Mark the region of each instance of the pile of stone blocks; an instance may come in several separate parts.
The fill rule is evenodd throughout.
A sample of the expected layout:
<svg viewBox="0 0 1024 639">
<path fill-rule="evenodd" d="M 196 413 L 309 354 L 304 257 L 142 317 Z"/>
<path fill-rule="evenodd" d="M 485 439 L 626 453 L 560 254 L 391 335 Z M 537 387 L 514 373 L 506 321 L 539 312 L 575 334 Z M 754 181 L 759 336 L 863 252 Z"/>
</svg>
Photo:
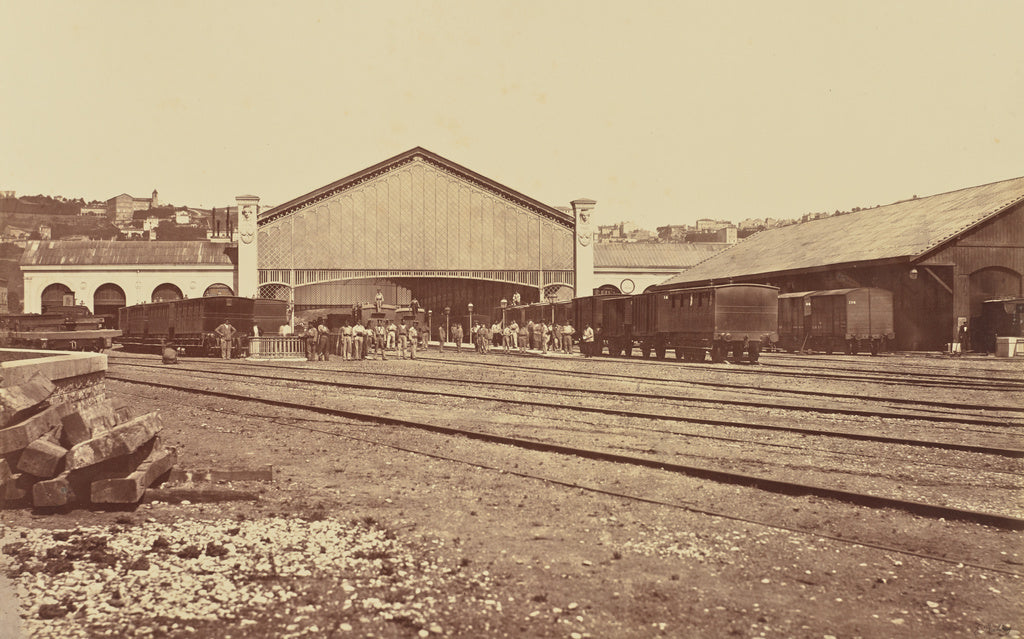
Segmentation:
<svg viewBox="0 0 1024 639">
<path fill-rule="evenodd" d="M 157 479 L 171 470 L 176 462 L 176 451 L 162 446 L 158 435 L 162 428 L 160 417 L 156 412 L 136 416 L 129 407 L 114 407 L 104 393 L 66 394 L 55 393 L 56 386 L 39 372 L 26 381 L 0 389 L 0 503 L 7 506 L 30 505 L 39 508 L 95 504 L 131 504 L 139 502 L 147 489 Z"/>
</svg>

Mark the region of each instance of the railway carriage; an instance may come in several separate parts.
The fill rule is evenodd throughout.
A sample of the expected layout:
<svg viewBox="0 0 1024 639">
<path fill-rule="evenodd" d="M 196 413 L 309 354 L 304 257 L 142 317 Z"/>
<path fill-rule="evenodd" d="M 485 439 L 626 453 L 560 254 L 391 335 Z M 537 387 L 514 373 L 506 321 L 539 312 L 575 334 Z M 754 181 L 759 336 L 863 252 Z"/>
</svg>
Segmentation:
<svg viewBox="0 0 1024 639">
<path fill-rule="evenodd" d="M 790 352 L 808 350 L 821 351 L 830 354 L 835 350 L 853 354 L 866 350 L 874 354 L 887 349 L 890 342 L 895 339 L 892 292 L 877 288 L 850 288 L 844 289 L 790 293 L 779 296 L 779 346 Z"/>
<path fill-rule="evenodd" d="M 671 348 L 677 360 L 704 361 L 709 354 L 713 363 L 721 362 L 731 355 L 734 360 L 758 361 L 761 349 L 777 340 L 778 312 L 778 287 L 753 284 L 727 284 L 688 288 L 667 288 L 640 295 L 613 298 L 605 302 L 600 333 L 602 341 L 608 345 L 610 354 L 629 356 L 634 348 L 639 347 L 645 359 L 653 353 L 661 360 Z"/>
<path fill-rule="evenodd" d="M 155 352 L 166 344 L 171 344 L 188 355 L 216 356 L 220 354 L 220 345 L 214 329 L 227 319 L 237 331 L 232 350 L 235 355 L 245 353 L 254 326 L 258 326 L 262 334 L 274 334 L 282 324 L 287 322 L 287 302 L 282 300 L 257 299 L 225 296 L 217 296 L 144 304 L 119 309 L 119 322 L 123 335 L 117 340 L 125 350 Z"/>
<path fill-rule="evenodd" d="M 43 314 L 20 314 L 3 317 L 0 329 L 0 345 L 7 347 L 50 350 L 91 351 L 99 352 L 112 346 L 112 340 L 121 334 L 119 330 L 104 328 L 104 318 L 95 316 L 84 306 L 49 307 Z"/>
</svg>

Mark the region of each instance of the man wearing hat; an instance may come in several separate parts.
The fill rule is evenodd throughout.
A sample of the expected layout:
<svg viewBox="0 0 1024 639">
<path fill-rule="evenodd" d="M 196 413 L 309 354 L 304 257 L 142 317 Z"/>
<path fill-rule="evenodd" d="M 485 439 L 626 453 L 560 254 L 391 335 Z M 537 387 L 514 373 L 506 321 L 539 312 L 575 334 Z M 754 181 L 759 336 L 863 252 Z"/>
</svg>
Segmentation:
<svg viewBox="0 0 1024 639">
<path fill-rule="evenodd" d="M 236 330 L 231 324 L 229 320 L 225 318 L 225 321 L 214 330 L 220 340 L 221 350 L 221 357 L 224 359 L 230 359 L 233 340 Z"/>
</svg>

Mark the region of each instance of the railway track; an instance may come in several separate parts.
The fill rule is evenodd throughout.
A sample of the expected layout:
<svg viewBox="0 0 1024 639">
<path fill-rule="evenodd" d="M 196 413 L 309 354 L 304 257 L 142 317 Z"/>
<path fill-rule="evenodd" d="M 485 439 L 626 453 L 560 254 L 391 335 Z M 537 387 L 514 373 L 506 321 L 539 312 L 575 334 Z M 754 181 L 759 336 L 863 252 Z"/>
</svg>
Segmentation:
<svg viewBox="0 0 1024 639">
<path fill-rule="evenodd" d="M 585 406 L 579 403 L 566 404 L 557 398 L 566 394 L 610 397 L 649 405 L 653 402 L 683 402 L 719 406 L 722 400 L 696 399 L 684 396 L 581 388 L 556 392 L 544 385 L 457 379 L 448 379 L 459 385 L 476 385 L 527 392 L 534 397 L 540 392 L 549 398 L 527 400 L 460 392 L 448 389 L 400 387 L 391 389 L 396 393 L 411 394 L 477 401 L 494 401 L 521 406 L 568 410 L 631 418 L 656 420 L 823 437 L 987 454 L 1011 458 L 1024 458 L 1024 447 L 984 445 L 891 436 L 874 433 L 814 428 L 717 418 L 702 418 L 689 411 L 682 415 L 679 410 L 691 407 L 663 403 L 664 411 L 638 410 L 634 405 L 627 408 L 613 408 L 597 406 Z M 310 383 L 333 388 L 378 391 L 387 380 L 404 379 L 416 382 L 434 382 L 436 378 L 429 376 L 359 371 L 357 375 L 342 371 L 328 371 L 293 366 L 263 365 L 259 368 L 303 373 L 301 378 L 259 374 L 251 370 L 224 370 L 224 365 L 213 364 L 185 369 L 248 380 L 256 379 L 279 382 Z M 856 410 L 844 414 L 898 420 L 946 421 L 929 415 Z M 773 403 L 727 401 L 732 405 L 769 409 L 790 408 Z M 119 365 L 165 371 L 163 366 L 121 362 Z M 310 379 L 310 375 L 329 375 L 332 379 Z M 799 407 L 798 411 L 817 412 L 822 409 Z M 1002 422 L 976 421 L 983 425 L 1002 425 Z M 842 412 L 842 409 L 823 409 L 828 413 Z M 959 424 L 972 423 L 968 420 L 957 420 Z M 379 383 L 370 383 L 369 379 L 381 379 Z M 352 381 L 351 377 L 357 377 L 362 381 Z M 226 366 L 237 369 L 236 364 Z"/>
<path fill-rule="evenodd" d="M 774 477 L 696 465 L 675 463 L 664 458 L 614 452 L 607 450 L 571 446 L 535 437 L 515 436 L 485 431 L 475 425 L 471 428 L 444 424 L 444 420 L 400 418 L 384 414 L 379 410 L 342 409 L 290 401 L 273 397 L 272 386 L 264 380 L 252 379 L 247 383 L 260 384 L 260 396 L 250 393 L 235 393 L 221 390 L 121 376 L 116 370 L 107 376 L 111 380 L 247 402 L 256 402 L 289 410 L 311 411 L 323 415 L 380 424 L 385 424 L 524 449 L 595 460 L 616 465 L 648 468 L 788 495 L 811 495 L 874 508 L 892 508 L 923 516 L 976 522 L 1012 530 L 1024 530 L 1024 520 L 1008 515 L 885 496 L 824 485 L 778 479 Z M 293 392 L 292 387 L 280 386 L 281 393 Z M 221 382 L 217 387 L 225 388 Z"/>
</svg>

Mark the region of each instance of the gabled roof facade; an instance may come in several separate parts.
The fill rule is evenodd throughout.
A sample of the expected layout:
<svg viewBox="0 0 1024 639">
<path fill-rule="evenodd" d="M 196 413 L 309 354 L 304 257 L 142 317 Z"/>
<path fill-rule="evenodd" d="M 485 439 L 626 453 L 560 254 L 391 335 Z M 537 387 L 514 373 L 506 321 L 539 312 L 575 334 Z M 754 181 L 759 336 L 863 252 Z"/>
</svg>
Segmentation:
<svg viewBox="0 0 1024 639">
<path fill-rule="evenodd" d="M 28 244 L 20 260 L 21 267 L 80 267 L 150 265 L 186 265 L 233 267 L 233 261 L 226 251 L 227 244 L 198 241 L 35 241 Z"/>
<path fill-rule="evenodd" d="M 712 257 L 689 270 L 663 282 L 662 286 L 803 270 L 845 264 L 918 259 L 942 247 L 959 236 L 1024 201 L 1024 176 L 1013 179 L 905 201 L 861 211 L 763 231 Z"/>
<path fill-rule="evenodd" d="M 415 147 L 407 151 L 313 191 L 260 213 L 259 220 L 260 225 L 308 206 L 313 203 L 326 199 L 416 160 L 420 160 L 477 185 L 503 199 L 512 201 L 525 208 L 568 227 L 572 227 L 574 223 L 573 216 L 498 183 L 454 162 L 421 147 Z"/>
</svg>

